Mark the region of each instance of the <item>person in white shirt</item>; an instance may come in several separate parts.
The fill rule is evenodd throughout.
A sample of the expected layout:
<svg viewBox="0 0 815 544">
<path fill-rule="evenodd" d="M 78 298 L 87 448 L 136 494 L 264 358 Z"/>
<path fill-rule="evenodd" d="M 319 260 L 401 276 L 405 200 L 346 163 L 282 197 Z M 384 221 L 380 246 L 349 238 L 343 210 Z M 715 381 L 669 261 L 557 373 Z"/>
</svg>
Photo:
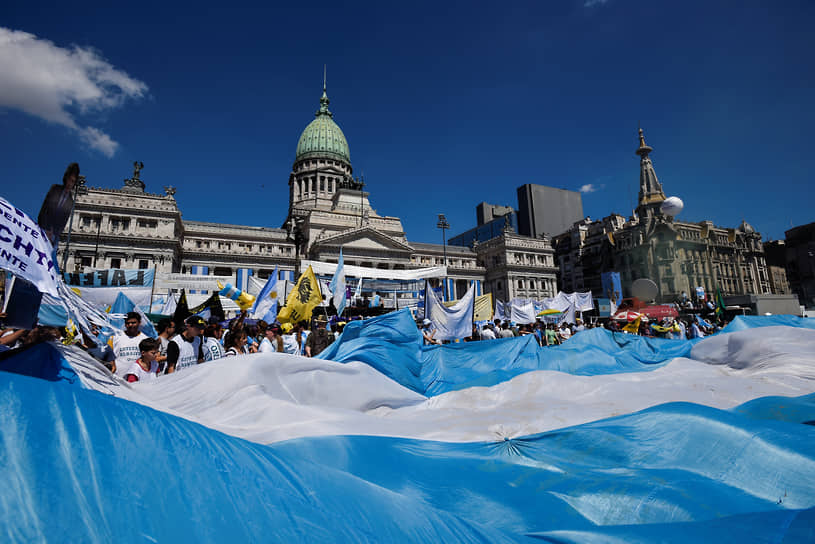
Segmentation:
<svg viewBox="0 0 815 544">
<path fill-rule="evenodd" d="M 166 374 L 169 374 L 188 367 L 196 365 L 204 359 L 200 356 L 200 351 L 201 341 L 200 336 L 207 323 L 199 316 L 192 316 L 185 321 L 186 326 L 182 333 L 172 338 L 168 346 Z"/>
<path fill-rule="evenodd" d="M 156 359 L 158 356 L 160 343 L 157 339 L 147 338 L 140 342 L 139 347 L 141 354 L 140 358 L 133 362 L 125 372 L 124 377 L 126 381 L 130 383 L 137 382 L 148 382 L 158 378 L 159 365 Z"/>
<path fill-rule="evenodd" d="M 562 342 L 564 342 L 570 338 L 572 334 L 571 330 L 565 322 L 564 322 L 559 330 L 559 335 Z"/>
<path fill-rule="evenodd" d="M 223 332 L 223 330 L 220 324 L 216 322 L 206 326 L 203 337 L 202 346 L 203 361 L 212 361 L 224 357 L 225 351 L 221 343 L 221 339 Z"/>
<path fill-rule="evenodd" d="M 128 370 L 131 364 L 140 357 L 139 343 L 148 337 L 140 331 L 141 317 L 139 313 L 135 312 L 130 312 L 126 314 L 124 331 L 115 335 L 111 340 L 111 344 L 114 358 L 112 372 L 120 377 L 124 377 L 124 372 Z"/>
<path fill-rule="evenodd" d="M 284 352 L 284 343 L 283 339 L 280 335 L 280 329 L 275 325 L 271 325 L 266 328 L 265 335 L 259 346 L 259 352 L 263 353 Z"/>
<path fill-rule="evenodd" d="M 481 340 L 492 340 L 496 339 L 495 333 L 492 329 L 491 324 L 486 324 L 481 330 Z"/>
<path fill-rule="evenodd" d="M 300 354 L 300 345 L 298 342 L 298 334 L 293 330 L 294 328 L 291 323 L 285 323 L 280 327 L 282 328 L 283 352 L 290 354 Z"/>
</svg>

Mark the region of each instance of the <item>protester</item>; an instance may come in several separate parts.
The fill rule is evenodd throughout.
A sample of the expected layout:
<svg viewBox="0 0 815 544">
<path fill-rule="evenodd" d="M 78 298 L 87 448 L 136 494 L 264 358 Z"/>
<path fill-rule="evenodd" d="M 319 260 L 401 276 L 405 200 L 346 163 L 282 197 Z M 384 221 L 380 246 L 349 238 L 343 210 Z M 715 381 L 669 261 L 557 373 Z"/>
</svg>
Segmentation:
<svg viewBox="0 0 815 544">
<path fill-rule="evenodd" d="M 281 326 L 284 351 L 286 353 L 295 355 L 299 355 L 301 351 L 300 340 L 300 336 L 294 329 L 293 325 L 290 323 L 285 323 Z"/>
<path fill-rule="evenodd" d="M 123 377 L 125 371 L 129 369 L 131 364 L 140 357 L 139 343 L 148 337 L 140 331 L 141 319 L 141 315 L 136 312 L 127 312 L 125 320 L 125 326 L 124 331 L 115 335 L 111 340 L 111 345 L 113 352 L 114 359 L 112 365 L 111 371 L 118 376 Z"/>
<path fill-rule="evenodd" d="M 124 374 L 124 379 L 128 382 L 142 382 L 154 380 L 158 377 L 159 368 L 159 364 L 156 360 L 159 354 L 160 340 L 149 338 L 145 338 L 139 344 L 139 348 L 141 356 L 131 364 Z"/>
<path fill-rule="evenodd" d="M 246 348 L 247 338 L 247 333 L 244 327 L 239 327 L 230 330 L 230 334 L 227 338 L 224 345 L 225 349 L 225 357 L 229 357 L 246 354 L 248 352 Z"/>
<path fill-rule="evenodd" d="M 442 343 L 434 338 L 436 330 L 432 328 L 432 323 L 430 319 L 424 318 L 421 324 L 421 331 L 423 338 L 424 345 L 429 345 L 440 344 Z"/>
<path fill-rule="evenodd" d="M 492 323 L 488 323 L 481 329 L 481 340 L 493 340 L 497 338 L 493 329 Z"/>
<path fill-rule="evenodd" d="M 168 346 L 167 355 L 167 364 L 165 373 L 170 374 L 182 369 L 190 367 L 203 361 L 201 354 L 201 340 L 200 336 L 206 325 L 205 321 L 199 316 L 195 315 L 188 318 L 185 322 L 185 328 L 181 333 L 172 338 Z"/>
<path fill-rule="evenodd" d="M 222 336 L 223 330 L 220 323 L 216 322 L 208 324 L 204 330 L 202 345 L 203 361 L 212 361 L 224 357 L 224 348 L 220 341 Z"/>
<path fill-rule="evenodd" d="M 26 331 L 25 329 L 16 329 L 8 328 L 0 330 L 0 351 L 8 350 L 16 347 L 21 338 L 25 335 Z"/>
<path fill-rule="evenodd" d="M 557 333 L 555 329 L 555 325 L 551 323 L 547 327 L 544 336 L 546 345 L 551 346 L 561 344 Z"/>
<path fill-rule="evenodd" d="M 572 335 L 571 329 L 569 328 L 567 323 L 563 322 L 560 327 L 558 333 L 561 343 L 567 341 Z"/>
<path fill-rule="evenodd" d="M 327 322 L 323 316 L 319 316 L 315 321 L 315 325 L 307 339 L 305 348 L 307 357 L 312 357 L 317 355 L 327 348 L 334 340 L 334 335 L 326 330 L 326 326 Z"/>
<path fill-rule="evenodd" d="M 280 329 L 275 325 L 266 326 L 265 332 L 265 336 L 260 343 L 258 351 L 262 353 L 280 352 L 280 353 L 284 352 L 284 342 L 282 337 L 280 334 Z"/>
<path fill-rule="evenodd" d="M 510 328 L 510 325 L 508 321 L 504 321 L 501 326 L 501 329 L 498 335 L 501 338 L 511 338 L 515 336 Z"/>
<path fill-rule="evenodd" d="M 572 332 L 581 332 L 585 330 L 586 328 L 581 319 L 580 318 L 576 318 L 576 323 L 575 330 Z"/>
<path fill-rule="evenodd" d="M 167 347 L 171 338 L 175 335 L 176 325 L 175 320 L 168 318 L 164 318 L 159 321 L 157 328 L 159 335 L 156 339 L 160 341 L 159 354 L 157 358 L 160 368 L 162 372 L 166 363 L 167 353 Z"/>
</svg>

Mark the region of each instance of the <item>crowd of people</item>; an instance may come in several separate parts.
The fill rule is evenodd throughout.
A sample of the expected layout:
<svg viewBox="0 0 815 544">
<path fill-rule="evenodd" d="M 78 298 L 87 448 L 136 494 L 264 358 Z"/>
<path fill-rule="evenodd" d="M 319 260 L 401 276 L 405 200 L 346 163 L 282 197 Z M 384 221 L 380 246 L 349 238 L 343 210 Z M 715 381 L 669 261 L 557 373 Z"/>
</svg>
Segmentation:
<svg viewBox="0 0 815 544">
<path fill-rule="evenodd" d="M 530 324 L 517 324 L 508 320 L 496 319 L 481 326 L 474 324 L 471 335 L 463 339 L 464 342 L 488 340 L 533 335 L 539 346 L 550 346 L 562 344 L 581 331 L 601 327 L 614 332 L 669 339 L 686 339 L 701 338 L 720 331 L 726 322 L 715 321 L 709 322 L 697 317 L 685 319 L 666 318 L 656 321 L 641 320 L 637 323 L 623 323 L 613 320 L 586 322 L 579 318 L 572 322 L 551 323 L 540 320 Z M 417 320 L 417 327 L 421 331 L 425 345 L 449 343 L 435 338 L 436 330 L 430 319 Z"/>
<path fill-rule="evenodd" d="M 242 354 L 276 352 L 313 357 L 325 350 L 342 330 L 344 322 L 335 322 L 329 331 L 325 316 L 315 318 L 310 329 L 307 322 L 269 324 L 262 320 L 249 323 L 244 314 L 228 322 L 225 328 L 217 318 L 206 320 L 196 314 L 178 323 L 174 318 L 163 318 L 156 327 L 157 335 L 154 339 L 142 332 L 142 316 L 137 312 L 128 312 L 125 317 L 123 330 L 111 337 L 107 343 L 100 345 L 87 335 L 74 333 L 65 328 L 39 326 L 31 330 L 0 329 L 0 351 L 24 347 L 44 341 L 56 341 L 75 345 L 85 350 L 113 373 L 129 382 L 149 381 L 162 375 L 177 372 L 194 365 Z"/>
<path fill-rule="evenodd" d="M 313 319 L 311 328 L 305 320 L 296 324 L 284 323 L 248 322 L 244 313 L 228 322 L 226 327 L 215 317 L 208 321 L 197 315 L 178 322 L 172 318 L 164 318 L 158 324 L 156 338 L 148 337 L 142 330 L 142 315 L 136 312 L 126 314 L 123 330 L 112 337 L 107 344 L 99 345 L 89 336 L 54 327 L 37 327 L 31 330 L 0 329 L 0 351 L 47 341 L 58 341 L 79 346 L 101 362 L 114 374 L 130 382 L 143 382 L 199 364 L 243 354 L 276 352 L 313 357 L 325 350 L 342 332 L 345 322 L 333 319 L 330 327 L 324 315 Z M 490 340 L 532 335 L 539 346 L 552 346 L 562 344 L 580 332 L 597 327 L 604 327 L 614 332 L 673 339 L 699 338 L 718 332 L 726 323 L 708 322 L 698 316 L 688 319 L 667 319 L 624 324 L 613 320 L 584 323 L 579 317 L 572 324 L 564 321 L 557 324 L 540 320 L 530 324 L 517 324 L 508 320 L 495 319 L 480 326 L 473 324 L 471 335 L 461 340 L 465 342 Z M 449 343 L 435 338 L 436 330 L 429 318 L 416 321 L 425 345 Z"/>
<path fill-rule="evenodd" d="M 493 321 L 485 323 L 481 327 L 473 323 L 471 336 L 461 339 L 465 342 L 510 338 L 528 335 L 533 335 L 539 346 L 549 346 L 563 343 L 577 333 L 581 331 L 599 326 L 597 323 L 584 323 L 579 317 L 572 323 L 562 322 L 558 324 L 546 322 L 539 320 L 531 324 L 517 324 L 511 321 L 497 318 Z M 436 330 L 431 320 L 426 318 L 417 322 L 417 327 L 421 331 L 425 345 L 449 343 L 435 338 Z"/>
</svg>

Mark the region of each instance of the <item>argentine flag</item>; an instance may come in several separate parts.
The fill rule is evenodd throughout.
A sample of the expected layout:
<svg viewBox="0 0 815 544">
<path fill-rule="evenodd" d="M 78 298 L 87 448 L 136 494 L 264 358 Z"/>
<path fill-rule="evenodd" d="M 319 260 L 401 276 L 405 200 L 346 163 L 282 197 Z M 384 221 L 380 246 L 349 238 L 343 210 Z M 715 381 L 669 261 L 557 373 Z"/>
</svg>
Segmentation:
<svg viewBox="0 0 815 544">
<path fill-rule="evenodd" d="M 254 305 L 251 310 L 250 315 L 251 319 L 262 319 L 270 324 L 275 321 L 277 316 L 278 296 L 276 287 L 278 275 L 278 268 L 276 267 L 257 297 Z"/>
<path fill-rule="evenodd" d="M 340 316 L 344 310 L 346 305 L 346 285 L 344 269 L 344 261 L 342 251 L 341 247 L 337 268 L 328 289 L 332 292 L 332 300 L 337 312 L 337 315 Z"/>
</svg>

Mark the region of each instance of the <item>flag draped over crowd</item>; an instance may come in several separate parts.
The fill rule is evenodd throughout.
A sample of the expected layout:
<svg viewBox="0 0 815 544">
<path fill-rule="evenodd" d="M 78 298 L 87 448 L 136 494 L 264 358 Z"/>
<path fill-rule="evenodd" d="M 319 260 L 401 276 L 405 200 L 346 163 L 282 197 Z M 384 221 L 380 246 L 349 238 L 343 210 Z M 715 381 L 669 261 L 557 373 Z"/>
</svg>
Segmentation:
<svg viewBox="0 0 815 544">
<path fill-rule="evenodd" d="M 61 540 L 91 542 L 154 540 L 485 542 L 811 542 L 815 536 L 815 430 L 808 422 L 815 421 L 815 326 L 806 320 L 782 317 L 737 319 L 725 332 L 697 341 L 651 339 L 596 329 L 579 333 L 559 347 L 540 348 L 526 337 L 425 347 L 407 310 L 353 323 L 319 360 L 271 353 L 200 365 L 147 384 L 132 386 L 113 378 L 77 348 L 42 344 L 0 362 L 0 393 L 6 401 L 0 417 L 6 455 L 0 456 L 0 476 L 12 485 L 0 486 L 6 541 Z M 122 502 L 152 500 L 158 489 L 173 515 L 159 510 L 134 522 L 121 514 Z M 149 458 L 150 471 L 127 469 Z"/>
</svg>

